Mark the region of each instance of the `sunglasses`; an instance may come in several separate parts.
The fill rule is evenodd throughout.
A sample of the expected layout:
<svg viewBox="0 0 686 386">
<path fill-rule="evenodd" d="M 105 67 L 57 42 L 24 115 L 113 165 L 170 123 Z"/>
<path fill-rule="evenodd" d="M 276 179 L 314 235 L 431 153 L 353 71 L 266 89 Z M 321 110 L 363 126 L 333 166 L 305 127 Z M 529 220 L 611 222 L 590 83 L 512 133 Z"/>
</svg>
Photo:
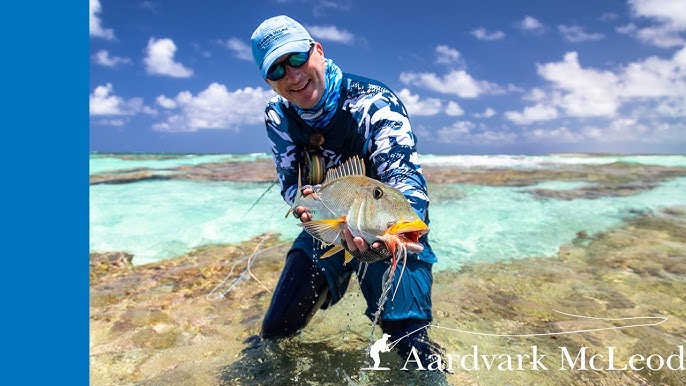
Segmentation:
<svg viewBox="0 0 686 386">
<path fill-rule="evenodd" d="M 272 81 L 276 81 L 284 77 L 286 70 L 284 65 L 287 64 L 291 67 L 295 68 L 303 66 L 309 59 L 311 50 L 314 45 L 313 44 L 307 52 L 292 53 L 284 60 L 278 63 L 274 63 L 269 69 L 266 75 L 266 78 Z"/>
</svg>

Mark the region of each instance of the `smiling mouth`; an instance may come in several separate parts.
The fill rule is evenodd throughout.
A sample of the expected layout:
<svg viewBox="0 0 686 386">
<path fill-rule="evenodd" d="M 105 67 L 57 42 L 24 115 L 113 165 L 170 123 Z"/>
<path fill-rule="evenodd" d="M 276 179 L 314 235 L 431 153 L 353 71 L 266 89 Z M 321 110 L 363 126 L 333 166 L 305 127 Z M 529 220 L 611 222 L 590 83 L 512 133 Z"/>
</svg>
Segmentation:
<svg viewBox="0 0 686 386">
<path fill-rule="evenodd" d="M 305 82 L 302 86 L 302 87 L 295 89 L 297 88 L 293 88 L 291 91 L 297 92 L 303 90 L 308 85 L 310 81 L 309 80 Z"/>
</svg>

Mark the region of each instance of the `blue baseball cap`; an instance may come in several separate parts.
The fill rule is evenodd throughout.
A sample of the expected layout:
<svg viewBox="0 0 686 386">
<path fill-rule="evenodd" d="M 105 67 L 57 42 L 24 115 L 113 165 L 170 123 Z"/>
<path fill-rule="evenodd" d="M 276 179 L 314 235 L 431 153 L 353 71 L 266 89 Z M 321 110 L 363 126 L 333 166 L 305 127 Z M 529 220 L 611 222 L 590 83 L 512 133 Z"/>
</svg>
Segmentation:
<svg viewBox="0 0 686 386">
<path fill-rule="evenodd" d="M 263 78 L 266 78 L 266 74 L 273 63 L 284 54 L 309 51 L 310 47 L 314 40 L 303 26 L 292 18 L 283 15 L 273 17 L 262 22 L 253 33 L 251 39 L 253 57 L 261 72 Z"/>
</svg>

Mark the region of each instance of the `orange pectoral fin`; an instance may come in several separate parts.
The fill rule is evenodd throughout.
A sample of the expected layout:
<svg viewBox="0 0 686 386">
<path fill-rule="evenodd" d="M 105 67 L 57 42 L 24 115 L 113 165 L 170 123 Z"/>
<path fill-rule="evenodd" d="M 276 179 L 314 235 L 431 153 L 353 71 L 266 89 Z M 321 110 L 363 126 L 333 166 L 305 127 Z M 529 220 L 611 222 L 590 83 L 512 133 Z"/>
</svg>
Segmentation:
<svg viewBox="0 0 686 386">
<path fill-rule="evenodd" d="M 327 245 L 332 244 L 340 235 L 346 224 L 346 217 L 344 216 L 338 219 L 330 219 L 314 220 L 299 224 L 301 226 L 310 234 Z"/>
</svg>

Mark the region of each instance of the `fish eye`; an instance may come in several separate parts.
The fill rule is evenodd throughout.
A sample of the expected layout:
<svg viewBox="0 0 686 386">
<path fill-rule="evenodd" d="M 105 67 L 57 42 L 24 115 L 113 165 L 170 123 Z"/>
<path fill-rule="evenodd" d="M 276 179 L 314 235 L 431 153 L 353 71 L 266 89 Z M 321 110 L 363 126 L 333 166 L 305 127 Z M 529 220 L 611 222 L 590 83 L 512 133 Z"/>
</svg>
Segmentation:
<svg viewBox="0 0 686 386">
<path fill-rule="evenodd" d="M 384 195 L 384 191 L 379 187 L 375 187 L 373 191 L 373 198 L 375 199 L 379 199 Z"/>
</svg>

